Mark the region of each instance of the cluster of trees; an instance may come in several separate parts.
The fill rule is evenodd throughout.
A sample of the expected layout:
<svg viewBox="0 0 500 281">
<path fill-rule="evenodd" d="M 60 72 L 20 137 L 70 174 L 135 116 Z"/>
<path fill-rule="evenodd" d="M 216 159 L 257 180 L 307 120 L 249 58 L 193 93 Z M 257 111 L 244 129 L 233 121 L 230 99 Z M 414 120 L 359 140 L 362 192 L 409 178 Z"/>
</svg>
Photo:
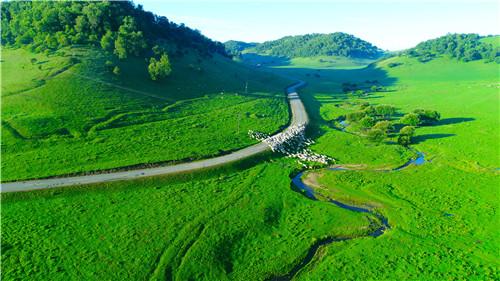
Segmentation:
<svg viewBox="0 0 500 281">
<path fill-rule="evenodd" d="M 223 43 L 212 41 L 199 33 L 199 31 L 190 29 L 182 24 L 178 25 L 169 21 L 166 17 L 158 16 L 143 10 L 141 5 L 136 6 L 130 1 L 8 1 L 1 4 L 1 31 L 2 45 L 18 47 L 26 47 L 37 52 L 57 49 L 74 45 L 94 45 L 113 53 L 120 59 L 124 59 L 130 56 L 147 56 L 151 51 L 150 47 L 156 44 L 169 45 L 177 54 L 188 48 L 198 51 L 201 56 L 209 56 L 215 52 L 227 56 Z M 160 65 L 164 65 L 169 56 L 165 59 L 160 58 Z"/>
<path fill-rule="evenodd" d="M 373 106 L 366 102 L 360 105 L 361 111 L 351 112 L 353 113 L 348 113 L 345 117 L 347 121 L 352 122 L 356 122 L 361 121 L 366 118 L 371 118 L 375 121 L 376 120 L 384 120 L 393 116 L 396 112 L 396 107 L 389 105 L 381 105 Z"/>
<path fill-rule="evenodd" d="M 228 54 L 232 56 L 240 56 L 243 50 L 254 47 L 258 44 L 256 43 L 248 43 L 240 41 L 231 40 L 224 43 L 225 49 Z"/>
<path fill-rule="evenodd" d="M 373 106 L 366 102 L 360 105 L 361 110 L 349 113 L 345 115 L 345 119 L 350 123 L 356 123 L 364 132 L 368 139 L 375 142 L 379 142 L 383 141 L 394 128 L 392 124 L 389 119 L 396 113 L 396 108 L 390 105 L 381 105 Z"/>
<path fill-rule="evenodd" d="M 405 124 L 413 126 L 426 125 L 431 125 L 439 121 L 441 116 L 440 117 L 440 113 L 434 110 L 430 110 L 418 109 L 412 112 L 405 115 L 400 120 L 402 124 Z"/>
<path fill-rule="evenodd" d="M 358 96 L 361 96 L 368 92 L 382 92 L 387 90 L 384 86 L 379 85 L 377 80 L 371 81 L 368 80 L 364 82 L 369 85 L 367 86 L 359 85 L 355 83 L 346 82 L 342 83 L 342 90 L 345 94 L 350 92 Z"/>
<path fill-rule="evenodd" d="M 330 34 L 311 34 L 296 36 L 288 36 L 277 40 L 264 42 L 250 48 L 257 53 L 290 58 L 295 57 L 326 56 L 340 56 L 358 58 L 378 58 L 384 54 L 382 50 L 363 40 L 349 34 L 337 32 Z"/>
<path fill-rule="evenodd" d="M 369 104 L 368 102 L 360 103 L 360 110 L 349 113 L 342 117 L 351 124 L 356 124 L 367 138 L 374 142 L 382 142 L 391 133 L 395 133 L 395 127 L 392 120 L 396 113 L 396 107 L 389 105 L 378 105 L 374 106 Z M 407 146 L 411 144 L 412 138 L 415 132 L 415 126 L 430 125 L 435 123 L 440 120 L 440 113 L 434 110 L 417 109 L 412 112 L 405 115 L 399 120 L 398 124 L 406 125 L 400 129 L 397 141 L 400 145 Z"/>
<path fill-rule="evenodd" d="M 500 50 L 499 48 L 490 44 L 483 42 L 483 38 L 477 34 L 449 34 L 438 38 L 426 41 L 419 44 L 414 48 L 407 51 L 407 54 L 414 57 L 418 57 L 421 62 L 426 62 L 440 55 L 444 55 L 456 58 L 465 61 L 472 61 L 481 59 L 485 59 L 489 61 L 495 61 L 500 62 L 499 58 Z"/>
</svg>

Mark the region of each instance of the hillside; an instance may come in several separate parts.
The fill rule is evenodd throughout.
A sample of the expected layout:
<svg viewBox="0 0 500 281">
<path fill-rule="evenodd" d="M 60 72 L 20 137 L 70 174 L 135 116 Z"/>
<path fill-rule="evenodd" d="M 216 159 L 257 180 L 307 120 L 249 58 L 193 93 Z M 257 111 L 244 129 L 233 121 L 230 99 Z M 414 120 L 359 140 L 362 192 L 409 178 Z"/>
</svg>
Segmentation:
<svg viewBox="0 0 500 281">
<path fill-rule="evenodd" d="M 261 43 L 249 48 L 243 50 L 248 53 L 255 53 L 263 55 L 292 58 L 301 57 L 328 56 L 338 56 L 354 58 L 374 59 L 380 57 L 383 53 L 383 51 L 369 43 L 354 36 L 346 33 L 337 32 L 329 34 L 311 34 L 295 36 L 289 36 L 276 40 Z M 226 49 L 228 47 L 226 42 Z"/>
<path fill-rule="evenodd" d="M 2 39 L 3 43 L 1 68 L 2 72 L 2 181 L 36 178 L 163 162 L 182 161 L 204 158 L 225 153 L 255 143 L 246 133 L 251 129 L 271 133 L 278 130 L 288 122 L 288 109 L 282 91 L 290 81 L 267 73 L 262 73 L 236 63 L 229 59 L 219 45 L 184 26 L 171 23 L 165 18 L 154 16 L 127 2 L 7 2 L 2 5 L 2 27 Z M 167 57 L 170 73 L 153 82 L 150 70 L 152 58 Z M 74 19 L 74 28 L 65 26 L 62 32 L 57 24 L 48 29 L 52 11 L 60 16 L 66 12 Z M 130 49 L 133 43 L 125 44 L 125 52 L 115 50 L 120 45 L 120 35 L 130 41 L 141 37 L 146 47 L 142 50 Z M 103 48 L 102 37 L 120 28 L 113 44 L 115 49 Z M 96 14 L 96 21 L 102 23 L 95 29 L 90 26 L 81 33 L 76 32 L 81 21 L 91 23 Z M 135 31 L 125 32 L 123 26 L 131 22 L 136 17 Z M 54 37 L 67 38 L 56 45 L 47 44 L 52 40 L 39 40 Z M 32 20 L 33 24 L 15 30 L 10 28 Z M 103 15 L 96 12 L 99 8 L 105 9 Z"/>
<path fill-rule="evenodd" d="M 425 62 L 440 56 L 447 56 L 464 61 L 471 61 L 483 59 L 487 61 L 495 61 L 500 62 L 499 57 L 500 55 L 499 36 L 488 36 L 486 37 L 475 34 L 449 34 L 438 38 L 429 40 L 428 40 L 418 44 L 417 46 L 406 51 L 407 54 L 413 57 L 417 57 L 420 61 Z"/>
</svg>

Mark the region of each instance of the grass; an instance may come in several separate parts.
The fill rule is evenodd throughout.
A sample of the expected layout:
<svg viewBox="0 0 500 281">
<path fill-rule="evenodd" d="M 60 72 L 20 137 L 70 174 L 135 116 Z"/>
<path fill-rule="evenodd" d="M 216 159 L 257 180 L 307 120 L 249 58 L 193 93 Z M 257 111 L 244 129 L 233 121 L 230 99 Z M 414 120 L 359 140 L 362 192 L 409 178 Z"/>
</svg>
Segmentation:
<svg viewBox="0 0 500 281">
<path fill-rule="evenodd" d="M 394 57 L 364 68 L 321 68 L 297 64 L 289 68 L 273 68 L 268 71 L 305 80 L 310 84 L 299 92 L 313 121 L 308 132 L 317 142 L 312 149 L 336 158 L 340 164 L 362 164 L 367 169 L 355 171 L 312 170 L 306 176 L 323 194 L 346 203 L 373 206 L 390 220 L 391 230 L 377 238 L 359 238 L 322 247 L 312 262 L 298 274 L 296 280 L 498 280 L 500 272 L 498 222 L 500 152 L 498 145 L 499 127 L 498 64 L 478 62 L 465 63 L 440 57 L 425 64 L 407 57 Z M 257 164 L 233 165 L 201 173 L 24 193 L 2 194 L 2 273 L 5 280 L 25 279 L 40 280 L 139 280 L 261 280 L 286 273 L 300 261 L 314 241 L 329 236 L 352 236 L 368 232 L 368 219 L 361 214 L 341 209 L 327 202 L 309 200 L 290 189 L 290 176 L 298 170 L 294 162 L 276 157 L 254 160 Z M 374 145 L 359 136 L 332 129 L 331 120 L 351 110 L 348 105 L 363 102 L 395 105 L 402 114 L 418 108 L 434 109 L 441 113 L 443 119 L 436 125 L 417 128 L 413 148 L 424 153 L 428 163 L 396 172 L 378 172 L 371 169 L 396 167 L 414 155 L 411 151 L 390 143 Z M 184 114 L 217 108 L 221 94 L 206 98 L 202 95 L 160 107 L 160 111 L 182 119 Z M 137 115 L 127 114 L 102 123 L 107 130 L 122 130 L 119 124 L 157 120 L 154 111 Z M 347 82 L 367 87 L 375 82 L 388 90 L 360 97 L 342 93 L 342 83 Z M 226 95 L 222 98 L 235 103 L 250 104 L 254 101 L 247 95 Z M 388 63 L 400 63 L 391 68 Z M 266 102 L 264 112 L 270 108 Z"/>
<path fill-rule="evenodd" d="M 329 197 L 353 204 L 375 206 L 388 217 L 393 230 L 377 239 L 361 239 L 357 242 L 338 243 L 327 246 L 319 257 L 301 273 L 297 280 L 337 279 L 342 280 L 442 280 L 446 279 L 497 280 L 499 276 L 500 261 L 498 257 L 500 238 L 497 231 L 500 219 L 498 212 L 499 190 L 498 169 L 500 162 L 498 141 L 500 120 L 498 98 L 498 64 L 479 61 L 466 63 L 441 57 L 425 64 L 407 57 L 394 57 L 363 69 L 352 70 L 274 69 L 290 76 L 295 75 L 308 81 L 310 85 L 300 93 L 314 117 L 316 125 L 312 134 L 319 136 L 313 150 L 338 158 L 340 163 L 366 165 L 369 169 L 365 171 L 334 171 L 320 170 L 310 172 L 311 181 Z M 417 108 L 435 109 L 441 113 L 443 119 L 435 125 L 418 128 L 412 147 L 425 153 L 428 162 L 419 167 L 411 167 L 406 170 L 387 173 L 369 170 L 386 165 L 395 167 L 409 156 L 396 145 L 386 144 L 375 146 L 365 142 L 358 136 L 332 129 L 327 124 L 336 117 L 346 112 L 345 104 L 368 101 L 372 104 L 394 104 L 402 114 Z M 364 85 L 373 80 L 388 88 L 388 92 L 378 92 L 362 98 L 342 94 L 341 83 L 346 82 Z M 306 74 L 321 73 L 319 78 Z M 388 63 L 400 63 L 395 67 L 390 67 Z"/>
<path fill-rule="evenodd" d="M 39 54 L 32 54 L 22 49 L 4 49 L 2 64 L 2 155 L 2 180 L 7 181 L 76 173 L 148 163 L 206 158 L 256 143 L 246 135 L 249 129 L 271 133 L 275 132 L 288 123 L 288 107 L 282 91 L 289 81 L 236 64 L 222 57 L 200 58 L 193 54 L 173 59 L 173 75 L 161 83 L 149 81 L 145 62 L 134 58 L 115 62 L 122 70 L 121 76 L 115 76 L 105 69 L 104 62 L 111 59 L 107 54 L 91 49 L 73 48 L 47 56 Z M 76 57 L 81 61 L 75 64 L 70 57 Z"/>
<path fill-rule="evenodd" d="M 308 200 L 302 195 L 291 190 L 289 176 L 297 167 L 290 161 L 272 159 L 240 171 L 238 167 L 208 171 L 200 174 L 103 184 L 96 186 L 11 194 L 2 194 L 2 275 L 5 280 L 25 279 L 36 280 L 212 280 L 261 280 L 288 270 L 297 263 L 317 239 L 328 236 L 351 236 L 367 232 L 368 221 L 365 215 L 337 208 L 330 204 Z"/>
</svg>

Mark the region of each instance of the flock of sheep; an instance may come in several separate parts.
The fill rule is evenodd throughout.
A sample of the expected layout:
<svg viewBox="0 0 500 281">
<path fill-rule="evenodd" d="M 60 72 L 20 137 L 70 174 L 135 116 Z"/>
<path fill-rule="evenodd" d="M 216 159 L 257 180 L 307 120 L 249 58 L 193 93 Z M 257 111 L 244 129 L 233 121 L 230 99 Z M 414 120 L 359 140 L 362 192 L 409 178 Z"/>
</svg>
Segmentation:
<svg viewBox="0 0 500 281">
<path fill-rule="evenodd" d="M 250 136 L 269 145 L 272 151 L 284 154 L 288 157 L 297 158 L 303 161 L 311 162 L 315 162 L 323 164 L 328 164 L 334 161 L 330 157 L 312 152 L 312 151 L 306 147 L 314 143 L 313 141 L 305 137 L 305 132 L 306 126 L 303 122 L 299 124 L 290 126 L 287 130 L 272 136 L 259 132 L 249 131 Z M 299 161 L 302 165 L 307 166 L 307 165 Z"/>
</svg>

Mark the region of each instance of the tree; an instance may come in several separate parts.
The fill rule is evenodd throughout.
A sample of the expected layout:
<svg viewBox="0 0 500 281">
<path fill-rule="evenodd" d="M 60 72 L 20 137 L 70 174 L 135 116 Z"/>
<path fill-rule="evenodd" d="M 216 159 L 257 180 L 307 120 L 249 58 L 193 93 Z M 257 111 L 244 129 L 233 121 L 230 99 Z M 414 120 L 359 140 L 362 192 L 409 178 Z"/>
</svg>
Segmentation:
<svg viewBox="0 0 500 281">
<path fill-rule="evenodd" d="M 362 119 L 366 114 L 363 112 L 353 112 L 346 114 L 346 120 L 350 122 L 356 122 Z"/>
<path fill-rule="evenodd" d="M 115 36 L 112 31 L 108 30 L 103 37 L 102 37 L 100 42 L 102 49 L 109 51 L 111 51 L 115 48 L 114 44 L 115 38 Z"/>
<path fill-rule="evenodd" d="M 390 131 L 394 130 L 394 128 L 390 121 L 384 120 L 376 123 L 373 127 L 373 129 L 379 129 L 386 133 L 390 132 Z"/>
<path fill-rule="evenodd" d="M 370 128 L 374 125 L 375 121 L 374 117 L 366 116 L 360 120 L 360 125 L 364 128 Z"/>
<path fill-rule="evenodd" d="M 378 142 L 382 142 L 385 139 L 386 135 L 386 134 L 383 130 L 373 128 L 367 131 L 367 136 L 370 141 L 380 143 Z"/>
<path fill-rule="evenodd" d="M 115 41 L 115 54 L 121 59 L 127 58 L 129 54 L 134 54 L 132 55 L 138 56 L 147 45 L 144 39 L 142 31 L 137 31 L 137 27 L 134 18 L 130 16 L 126 16 L 123 20 L 123 22 L 119 29 L 117 38 Z"/>
<path fill-rule="evenodd" d="M 393 115 L 396 111 L 396 108 L 392 106 L 388 105 L 378 105 L 375 107 L 375 111 L 378 116 L 383 116 L 381 117 L 386 118 Z"/>
<path fill-rule="evenodd" d="M 415 132 L 415 127 L 411 126 L 406 126 L 402 128 L 401 129 L 399 133 L 398 142 L 400 145 L 407 146 L 412 143 L 411 142 L 412 138 Z"/>
<path fill-rule="evenodd" d="M 162 54 L 162 55 L 159 61 L 157 60 L 153 57 L 150 59 L 150 63 L 148 67 L 148 71 L 152 80 L 155 81 L 162 79 L 170 75 L 171 71 L 172 71 L 170 62 L 167 54 Z"/>
<path fill-rule="evenodd" d="M 440 120 L 440 113 L 434 110 L 430 110 L 418 109 L 413 111 L 413 113 L 417 114 L 420 120 L 419 124 L 427 125 L 432 124 Z"/>
<path fill-rule="evenodd" d="M 376 111 L 374 106 L 368 105 L 370 106 L 366 106 L 363 111 L 366 115 L 374 117 L 375 115 L 376 117 Z"/>
<path fill-rule="evenodd" d="M 113 70 L 113 74 L 117 75 L 117 76 L 121 74 L 121 71 L 119 67 L 117 66 L 115 66 Z"/>
<path fill-rule="evenodd" d="M 409 113 L 405 115 L 400 120 L 402 124 L 404 124 L 412 126 L 416 126 L 420 124 L 420 120 L 419 115 L 418 115 L 414 113 Z"/>
</svg>

